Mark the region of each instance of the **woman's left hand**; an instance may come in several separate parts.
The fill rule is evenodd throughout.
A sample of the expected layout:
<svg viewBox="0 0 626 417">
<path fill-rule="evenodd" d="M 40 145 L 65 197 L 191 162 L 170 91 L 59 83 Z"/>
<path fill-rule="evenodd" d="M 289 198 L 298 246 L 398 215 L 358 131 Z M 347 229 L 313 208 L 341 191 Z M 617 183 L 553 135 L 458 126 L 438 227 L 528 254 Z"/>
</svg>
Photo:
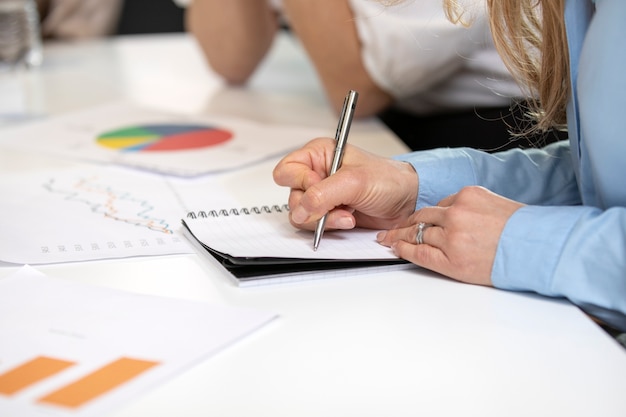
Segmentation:
<svg viewBox="0 0 626 417">
<path fill-rule="evenodd" d="M 464 282 L 491 286 L 491 272 L 500 236 L 506 223 L 513 213 L 524 205 L 493 193 L 482 187 L 473 186 L 464 188 L 459 192 L 441 200 L 437 206 L 424 208 L 415 212 L 406 222 L 391 230 L 379 233 L 378 238 L 379 243 L 392 247 L 396 255 L 423 267 Z M 427 224 L 422 233 L 422 245 L 416 242 L 419 223 Z"/>
</svg>

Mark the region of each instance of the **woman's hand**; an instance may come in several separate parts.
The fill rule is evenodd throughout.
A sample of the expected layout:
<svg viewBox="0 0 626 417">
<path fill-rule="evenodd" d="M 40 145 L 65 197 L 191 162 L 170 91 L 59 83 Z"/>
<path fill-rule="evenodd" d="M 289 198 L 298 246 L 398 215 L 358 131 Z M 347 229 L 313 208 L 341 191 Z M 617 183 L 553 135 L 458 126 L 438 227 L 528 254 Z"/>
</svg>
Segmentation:
<svg viewBox="0 0 626 417">
<path fill-rule="evenodd" d="M 417 175 L 410 164 L 376 156 L 350 145 L 346 148 L 341 167 L 334 175 L 327 177 L 332 162 L 336 141 L 329 138 L 319 138 L 310 142 L 302 148 L 291 153 L 281 160 L 275 168 L 273 174 L 276 184 L 291 188 L 289 199 L 291 223 L 296 227 L 313 230 L 317 221 L 328 212 L 326 223 L 328 229 L 350 229 L 356 226 L 379 229 L 387 229 L 407 220 L 414 211 L 417 197 L 418 180 Z"/>
<path fill-rule="evenodd" d="M 481 187 L 465 187 L 460 192 L 443 199 L 437 206 L 424 208 L 415 212 L 408 220 L 398 227 L 388 231 L 379 233 L 378 240 L 383 245 L 392 247 L 395 253 L 400 257 L 423 267 L 464 282 L 491 286 L 491 272 L 500 236 L 506 223 L 513 213 L 524 205 L 495 194 Z M 416 244 L 417 229 L 420 222 L 427 225 L 422 234 L 423 244 Z"/>
</svg>

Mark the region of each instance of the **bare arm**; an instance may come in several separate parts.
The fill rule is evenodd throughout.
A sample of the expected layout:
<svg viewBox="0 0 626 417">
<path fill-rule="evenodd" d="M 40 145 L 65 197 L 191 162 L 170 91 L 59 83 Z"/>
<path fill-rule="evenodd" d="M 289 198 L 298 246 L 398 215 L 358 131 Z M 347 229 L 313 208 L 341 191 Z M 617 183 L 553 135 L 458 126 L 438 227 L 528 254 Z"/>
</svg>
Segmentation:
<svg viewBox="0 0 626 417">
<path fill-rule="evenodd" d="M 278 28 L 278 21 L 274 11 L 270 8 L 266 1 L 254 0 L 194 0 L 186 11 L 186 27 L 196 38 L 213 70 L 223 77 L 229 83 L 238 85 L 245 83 L 253 73 L 268 51 Z"/>
<path fill-rule="evenodd" d="M 348 0 L 283 0 L 284 11 L 293 30 L 301 41 L 312 61 L 321 80 L 331 104 L 338 113 L 341 108 L 344 96 L 350 88 L 359 91 L 359 102 L 355 116 L 362 117 L 374 115 L 392 103 L 392 97 L 376 85 L 367 73 L 361 60 L 360 45 Z"/>
</svg>

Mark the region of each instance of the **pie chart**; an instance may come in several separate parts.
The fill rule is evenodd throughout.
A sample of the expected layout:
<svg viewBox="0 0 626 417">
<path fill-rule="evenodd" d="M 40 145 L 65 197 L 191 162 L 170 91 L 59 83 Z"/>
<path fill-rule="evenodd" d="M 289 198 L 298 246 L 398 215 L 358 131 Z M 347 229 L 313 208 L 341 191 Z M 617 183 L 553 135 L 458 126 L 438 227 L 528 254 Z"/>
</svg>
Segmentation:
<svg viewBox="0 0 626 417">
<path fill-rule="evenodd" d="M 173 124 L 152 124 L 126 127 L 109 131 L 99 135 L 96 140 L 97 144 L 107 148 L 125 152 L 162 152 L 190 150 L 215 146 L 226 142 L 232 139 L 233 135 L 230 131 L 223 129 L 205 125 Z"/>
</svg>

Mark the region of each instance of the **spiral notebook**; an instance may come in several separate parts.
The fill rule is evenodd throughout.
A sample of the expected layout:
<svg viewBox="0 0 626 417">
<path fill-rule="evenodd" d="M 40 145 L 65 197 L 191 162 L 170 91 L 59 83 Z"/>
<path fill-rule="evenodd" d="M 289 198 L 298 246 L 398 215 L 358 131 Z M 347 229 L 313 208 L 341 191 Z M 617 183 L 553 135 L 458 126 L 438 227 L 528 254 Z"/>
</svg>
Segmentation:
<svg viewBox="0 0 626 417">
<path fill-rule="evenodd" d="M 219 262 L 229 273 L 232 279 L 240 286 L 256 285 L 357 275 L 413 267 L 410 263 L 396 257 L 390 249 L 377 243 L 376 230 L 364 229 L 355 229 L 347 231 L 326 231 L 317 251 L 312 249 L 313 233 L 296 229 L 289 222 L 287 204 L 239 209 L 231 209 L 191 212 L 182 220 L 183 232 L 198 250 Z"/>
</svg>

